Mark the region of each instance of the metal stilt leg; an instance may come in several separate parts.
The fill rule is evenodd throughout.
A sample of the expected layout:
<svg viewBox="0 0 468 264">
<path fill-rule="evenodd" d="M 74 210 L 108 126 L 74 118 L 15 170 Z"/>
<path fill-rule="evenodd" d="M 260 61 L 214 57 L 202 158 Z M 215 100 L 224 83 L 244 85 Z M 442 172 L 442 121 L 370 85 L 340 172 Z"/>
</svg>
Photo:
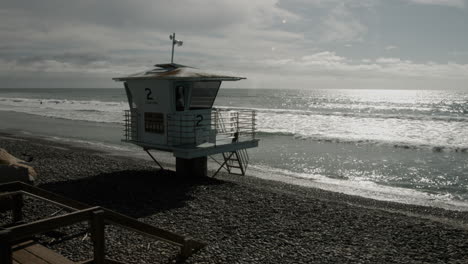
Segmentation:
<svg viewBox="0 0 468 264">
<path fill-rule="evenodd" d="M 148 149 L 144 148 L 144 152 L 145 150 L 148 154 L 153 160 L 160 168 L 162 170 L 164 170 L 163 166 L 157 161 L 149 151 Z"/>
<path fill-rule="evenodd" d="M 223 166 L 227 171 L 228 169 L 226 166 L 225 168 L 223 164 L 214 158 L 212 157 L 214 156 L 208 156 L 219 165 L 220 165 L 222 168 Z"/>
<path fill-rule="evenodd" d="M 212 177 L 214 178 L 218 173 L 224 166 L 230 158 L 234 153 L 235 152 L 232 152 L 227 159 L 224 160 L 224 161 L 219 168 L 214 174 Z"/>
</svg>

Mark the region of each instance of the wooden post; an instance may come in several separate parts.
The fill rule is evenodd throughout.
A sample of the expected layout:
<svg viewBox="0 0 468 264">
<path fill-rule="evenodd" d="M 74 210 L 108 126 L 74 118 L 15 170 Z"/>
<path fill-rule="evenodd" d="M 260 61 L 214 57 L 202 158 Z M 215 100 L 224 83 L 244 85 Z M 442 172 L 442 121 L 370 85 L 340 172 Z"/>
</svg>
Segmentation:
<svg viewBox="0 0 468 264">
<path fill-rule="evenodd" d="M 93 243 L 93 253 L 94 253 L 93 257 L 94 261 L 93 263 L 98 264 L 105 264 L 105 244 L 104 227 L 105 229 L 104 222 L 104 210 L 99 210 L 92 212 L 91 223 L 91 235 Z"/>
<path fill-rule="evenodd" d="M 10 231 L 8 230 L 0 230 L 0 263 L 11 264 L 12 264 L 12 253 L 11 246 L 9 241 L 10 235 Z"/>
<path fill-rule="evenodd" d="M 181 249 L 181 252 L 180 257 L 184 260 L 191 256 L 193 252 L 191 251 L 193 250 L 192 241 L 190 238 L 185 238 L 184 241 L 184 243 Z"/>
<path fill-rule="evenodd" d="M 12 200 L 12 210 L 13 222 L 16 223 L 22 221 L 23 219 L 22 209 L 23 205 L 23 195 L 20 193 L 18 194 L 13 195 Z"/>
</svg>

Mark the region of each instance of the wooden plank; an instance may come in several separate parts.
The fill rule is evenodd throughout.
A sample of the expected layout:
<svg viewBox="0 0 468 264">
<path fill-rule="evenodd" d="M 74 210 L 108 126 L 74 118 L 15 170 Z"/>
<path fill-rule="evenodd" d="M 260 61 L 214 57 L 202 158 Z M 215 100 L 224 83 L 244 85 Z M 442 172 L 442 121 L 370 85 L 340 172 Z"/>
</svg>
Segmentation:
<svg viewBox="0 0 468 264">
<path fill-rule="evenodd" d="M 64 215 L 49 218 L 40 220 L 34 222 L 16 226 L 9 228 L 11 230 L 13 238 L 11 238 L 14 242 L 29 237 L 38 233 L 42 233 L 48 231 L 53 230 L 57 228 L 67 226 L 90 219 L 90 213 L 100 207 L 94 207 L 87 209 L 83 210 L 74 212 Z"/>
<path fill-rule="evenodd" d="M 91 227 L 91 233 L 93 244 L 93 251 L 94 263 L 99 264 L 105 264 L 105 240 L 104 227 L 105 229 L 104 222 L 104 213 L 103 209 L 98 211 L 92 212 Z"/>
<path fill-rule="evenodd" d="M 105 209 L 104 208 L 106 214 L 105 217 L 105 222 L 110 224 L 117 225 L 145 236 L 149 236 L 168 243 L 179 246 L 183 246 L 185 241 L 184 242 L 184 237 L 179 235 L 157 227 L 139 221 L 133 218 Z"/>
<path fill-rule="evenodd" d="M 175 245 L 182 247 L 187 245 L 187 238 L 183 236 L 177 234 L 154 226 L 137 220 L 133 218 L 102 208 L 105 212 L 105 222 L 108 223 L 120 226 L 128 230 L 141 234 L 141 235 L 149 237 Z M 206 243 L 201 242 L 194 240 L 190 240 L 191 246 L 195 249 L 199 249 L 205 247 Z"/>
<path fill-rule="evenodd" d="M 79 210 L 73 207 L 69 206 L 68 206 L 59 202 L 54 201 L 43 197 L 35 194 L 24 191 L 22 192 L 24 194 L 35 198 L 52 204 L 56 205 L 60 207 L 65 208 L 69 210 L 74 211 Z"/>
<path fill-rule="evenodd" d="M 106 264 L 125 264 L 125 263 L 110 259 L 105 259 L 104 262 Z M 95 263 L 93 259 L 88 259 L 88 260 L 80 262 L 78 263 L 81 264 L 93 264 Z"/>
<path fill-rule="evenodd" d="M 22 208 L 23 206 L 23 195 L 24 194 L 21 193 L 13 195 L 13 201 L 12 199 L 13 207 L 12 205 L 13 211 L 12 209 L 13 218 L 13 222 L 16 223 L 17 223 L 23 220 Z"/>
<path fill-rule="evenodd" d="M 36 242 L 32 240 L 27 240 L 29 241 L 24 241 L 20 243 L 13 245 L 12 246 L 12 251 L 15 251 L 23 249 L 34 244 L 36 244 Z"/>
<path fill-rule="evenodd" d="M 50 249 L 47 248 L 31 240 L 27 241 L 12 246 L 13 254 L 15 257 L 16 252 L 23 251 L 40 259 L 41 259 L 47 263 L 52 264 L 75 264 L 63 256 Z M 18 263 L 22 264 L 21 259 L 15 261 L 19 262 Z M 23 255 L 26 253 L 17 253 Z"/>
<path fill-rule="evenodd" d="M 0 184 L 0 192 L 7 192 L 16 191 L 21 189 L 22 183 L 18 181 L 14 181 L 16 182 L 11 182 Z"/>
<path fill-rule="evenodd" d="M 5 191 L 13 191 L 22 190 L 28 193 L 43 197 L 43 198 L 54 201 L 54 202 L 62 204 L 75 209 L 81 209 L 90 208 L 90 206 L 80 202 L 66 198 L 62 196 L 27 184 L 20 182 L 12 182 L 14 183 L 0 184 L 0 192 Z"/>
<path fill-rule="evenodd" d="M 46 261 L 51 264 L 71 264 L 75 263 L 73 262 L 61 255 L 43 246 L 38 244 L 35 244 L 25 248 L 25 250 L 38 257 Z"/>
<path fill-rule="evenodd" d="M 12 198 L 11 197 L 17 194 L 22 194 L 22 192 L 20 191 L 12 191 L 10 192 L 0 192 L 0 198 L 4 199 L 8 198 Z"/>
<path fill-rule="evenodd" d="M 18 250 L 13 252 L 13 259 L 18 262 L 22 264 L 51 264 L 29 252 L 23 249 L 22 250 Z"/>
</svg>

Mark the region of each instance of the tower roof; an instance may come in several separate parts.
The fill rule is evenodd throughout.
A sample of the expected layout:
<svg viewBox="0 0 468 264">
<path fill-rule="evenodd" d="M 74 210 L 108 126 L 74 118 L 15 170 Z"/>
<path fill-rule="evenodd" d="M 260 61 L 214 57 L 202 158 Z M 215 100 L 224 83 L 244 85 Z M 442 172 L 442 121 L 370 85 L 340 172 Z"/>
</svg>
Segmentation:
<svg viewBox="0 0 468 264">
<path fill-rule="evenodd" d="M 226 75 L 218 73 L 210 72 L 182 65 L 173 63 L 169 63 L 167 64 L 156 64 L 154 69 L 137 73 L 122 77 L 113 78 L 113 80 L 120 81 L 132 80 L 139 79 L 149 79 L 172 80 L 187 80 L 191 81 L 206 80 L 235 81 L 247 78 L 243 77 L 239 77 Z"/>
</svg>

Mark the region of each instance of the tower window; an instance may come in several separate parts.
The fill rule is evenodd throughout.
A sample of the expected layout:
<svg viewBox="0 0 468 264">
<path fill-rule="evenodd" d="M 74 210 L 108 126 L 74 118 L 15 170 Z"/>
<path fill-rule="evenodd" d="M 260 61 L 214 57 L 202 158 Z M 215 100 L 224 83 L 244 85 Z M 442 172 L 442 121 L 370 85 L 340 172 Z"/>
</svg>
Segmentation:
<svg viewBox="0 0 468 264">
<path fill-rule="evenodd" d="M 164 127 L 164 117 L 163 113 L 144 112 L 144 116 L 145 132 L 155 133 L 159 134 L 163 134 L 165 130 Z"/>
<path fill-rule="evenodd" d="M 214 102 L 218 92 L 221 82 L 222 81 L 202 81 L 198 82 L 194 82 L 192 89 L 190 105 L 190 110 L 201 109 L 207 109 L 212 108 Z"/>
</svg>

